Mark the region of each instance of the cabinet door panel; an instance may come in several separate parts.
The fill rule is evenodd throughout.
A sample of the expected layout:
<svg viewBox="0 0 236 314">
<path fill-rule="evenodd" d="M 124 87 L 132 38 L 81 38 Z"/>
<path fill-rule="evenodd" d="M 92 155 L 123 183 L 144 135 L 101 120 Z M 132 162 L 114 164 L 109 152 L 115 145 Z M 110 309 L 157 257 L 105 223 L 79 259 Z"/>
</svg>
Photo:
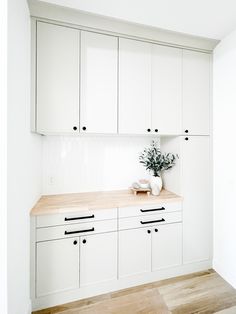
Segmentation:
<svg viewBox="0 0 236 314">
<path fill-rule="evenodd" d="M 211 58 L 209 54 L 184 50 L 183 53 L 183 132 L 187 129 L 189 134 L 198 135 L 209 135 L 210 105 L 210 64 Z"/>
<path fill-rule="evenodd" d="M 182 137 L 182 165 L 183 209 L 183 255 L 184 263 L 190 263 L 211 259 L 212 237 L 212 210 L 210 180 L 210 159 L 209 161 L 210 150 L 209 137 L 205 136 L 195 136 L 186 141 Z"/>
<path fill-rule="evenodd" d="M 152 129 L 158 129 L 158 134 L 181 134 L 182 120 L 182 50 L 174 48 L 155 45 L 152 45 Z"/>
<path fill-rule="evenodd" d="M 81 237 L 80 240 L 80 285 L 81 287 L 106 281 L 117 279 L 117 235 L 116 231 L 111 233 L 107 233 L 90 236 Z"/>
<path fill-rule="evenodd" d="M 75 239 L 63 239 L 59 240 L 41 242 L 37 243 L 36 250 L 37 248 L 36 261 L 36 293 L 37 297 L 43 296 L 64 291 L 73 289 L 78 288 L 79 284 L 79 244 L 74 245 Z"/>
<path fill-rule="evenodd" d="M 78 128 L 79 100 L 78 93 L 78 73 L 79 61 L 79 31 L 69 28 L 46 23 L 38 22 L 37 27 L 37 124 L 37 131 L 41 133 L 72 133 L 74 125 Z"/>
<path fill-rule="evenodd" d="M 181 265 L 182 261 L 182 223 L 177 223 L 175 224 L 169 224 L 161 226 L 157 226 L 156 228 L 152 230 L 152 271 L 154 271 L 170 267 Z M 155 233 L 155 229 L 159 231 Z"/>
<path fill-rule="evenodd" d="M 117 93 L 118 53 L 118 38 L 100 34 L 82 31 L 81 34 L 81 109 L 81 130 L 83 133 L 83 127 L 86 127 L 86 133 L 117 133 Z"/>
<path fill-rule="evenodd" d="M 138 41 L 126 39 L 120 39 L 119 44 L 119 132 L 129 134 L 148 134 L 146 129 L 151 128 L 151 46 L 150 44 Z"/>
<path fill-rule="evenodd" d="M 151 234 L 147 233 L 148 229 L 144 228 L 134 229 L 122 231 L 119 232 L 119 278 L 121 278 L 139 274 L 146 273 L 151 271 Z"/>
</svg>

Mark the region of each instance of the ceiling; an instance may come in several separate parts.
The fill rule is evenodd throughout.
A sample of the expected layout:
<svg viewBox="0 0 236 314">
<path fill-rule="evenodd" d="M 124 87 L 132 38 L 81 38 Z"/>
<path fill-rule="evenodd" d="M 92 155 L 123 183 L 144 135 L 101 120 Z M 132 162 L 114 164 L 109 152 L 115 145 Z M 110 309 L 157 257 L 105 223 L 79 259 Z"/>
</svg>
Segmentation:
<svg viewBox="0 0 236 314">
<path fill-rule="evenodd" d="M 236 28 L 236 0 L 39 0 L 46 2 L 68 7 L 97 14 L 116 18 L 128 21 L 184 33 L 205 37 L 216 39 L 221 39 Z"/>
</svg>

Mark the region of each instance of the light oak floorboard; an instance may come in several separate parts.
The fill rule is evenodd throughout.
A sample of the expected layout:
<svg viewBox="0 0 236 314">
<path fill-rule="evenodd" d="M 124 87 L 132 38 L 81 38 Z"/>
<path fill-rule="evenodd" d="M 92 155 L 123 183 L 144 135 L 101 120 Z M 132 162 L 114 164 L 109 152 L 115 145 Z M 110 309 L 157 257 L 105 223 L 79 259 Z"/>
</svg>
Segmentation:
<svg viewBox="0 0 236 314">
<path fill-rule="evenodd" d="M 212 270 L 201 272 L 160 281 L 115 292 L 55 307 L 35 312 L 33 314 L 135 314 L 133 313 L 142 314 L 211 314 L 215 313 L 220 314 L 236 314 L 236 291 L 216 273 Z"/>
</svg>

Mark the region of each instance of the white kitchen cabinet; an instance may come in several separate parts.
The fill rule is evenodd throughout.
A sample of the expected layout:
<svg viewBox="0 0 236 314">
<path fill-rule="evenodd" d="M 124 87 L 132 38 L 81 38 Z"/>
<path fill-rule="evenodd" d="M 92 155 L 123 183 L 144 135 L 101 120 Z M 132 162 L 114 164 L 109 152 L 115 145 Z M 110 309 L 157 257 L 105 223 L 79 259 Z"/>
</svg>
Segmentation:
<svg viewBox="0 0 236 314">
<path fill-rule="evenodd" d="M 119 232 L 119 278 L 137 275 L 168 268 L 178 266 L 182 264 L 182 222 L 178 223 L 152 226 L 145 228 L 141 228 L 124 230 Z"/>
<path fill-rule="evenodd" d="M 128 134 L 148 134 L 151 130 L 151 44 L 139 41 L 120 38 L 119 41 L 119 133 Z"/>
<path fill-rule="evenodd" d="M 183 50 L 183 132 L 187 133 L 191 135 L 209 135 L 210 130 L 210 99 L 211 87 L 210 82 L 211 56 L 205 53 Z"/>
<path fill-rule="evenodd" d="M 150 229 L 146 228 L 142 228 L 138 229 L 133 229 L 121 231 L 119 233 L 119 278 L 121 278 L 140 274 L 147 273 L 151 271 L 151 234 Z"/>
<path fill-rule="evenodd" d="M 118 69 L 118 38 L 116 37 L 96 33 L 81 31 L 81 92 L 80 115 L 80 129 L 82 133 L 117 133 L 117 87 Z"/>
<path fill-rule="evenodd" d="M 112 233 L 107 233 L 80 237 L 80 285 L 81 287 L 93 284 L 97 284 L 103 282 L 117 279 L 117 232 L 110 232 Z"/>
<path fill-rule="evenodd" d="M 69 290 L 75 289 L 79 287 L 79 247 L 78 240 L 73 238 L 63 239 L 41 242 L 37 242 L 36 248 L 37 252 L 36 257 L 36 293 L 37 297 L 45 296 L 51 294 L 62 292 Z"/>
<path fill-rule="evenodd" d="M 182 50 L 175 48 L 156 45 L 152 45 L 152 110 L 151 109 L 152 117 L 152 131 L 158 130 L 158 134 L 172 135 L 181 134 L 182 122 Z"/>
<path fill-rule="evenodd" d="M 155 227 L 152 231 L 152 271 L 160 270 L 165 268 L 178 266 L 182 264 L 182 223 L 177 223 L 173 224 L 168 224 Z"/>
<path fill-rule="evenodd" d="M 36 128 L 38 133 L 75 133 L 79 128 L 79 41 L 80 31 L 70 28 L 41 22 L 37 22 L 37 56 L 36 99 Z"/>
<path fill-rule="evenodd" d="M 212 196 L 210 177 L 211 172 L 210 155 L 210 140 L 208 136 L 192 136 L 184 138 L 184 137 L 181 138 L 181 148 L 182 180 L 181 180 L 183 200 L 183 263 L 192 263 L 211 259 L 212 251 L 212 206 L 211 202 Z"/>
</svg>

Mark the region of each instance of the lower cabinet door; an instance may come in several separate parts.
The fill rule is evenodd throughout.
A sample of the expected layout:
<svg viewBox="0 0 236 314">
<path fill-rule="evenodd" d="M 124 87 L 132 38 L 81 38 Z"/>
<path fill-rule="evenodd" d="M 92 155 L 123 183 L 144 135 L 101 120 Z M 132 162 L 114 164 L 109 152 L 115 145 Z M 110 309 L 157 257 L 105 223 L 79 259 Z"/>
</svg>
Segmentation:
<svg viewBox="0 0 236 314">
<path fill-rule="evenodd" d="M 173 224 L 168 224 L 155 227 L 152 230 L 152 271 L 155 271 L 166 268 L 181 265 L 182 263 L 182 223 L 177 223 Z"/>
<path fill-rule="evenodd" d="M 80 237 L 80 287 L 107 281 L 117 279 L 117 232 L 112 232 L 108 233 L 100 234 L 95 235 Z"/>
<path fill-rule="evenodd" d="M 119 232 L 119 278 L 126 277 L 139 274 L 146 273 L 151 271 L 151 229 L 145 228 L 138 229 L 124 230 Z"/>
<path fill-rule="evenodd" d="M 37 243 L 36 266 L 36 293 L 37 297 L 43 296 L 55 293 L 77 288 L 79 287 L 79 244 L 77 239 L 69 238 L 71 239 L 62 239 L 50 241 L 41 242 Z"/>
</svg>

